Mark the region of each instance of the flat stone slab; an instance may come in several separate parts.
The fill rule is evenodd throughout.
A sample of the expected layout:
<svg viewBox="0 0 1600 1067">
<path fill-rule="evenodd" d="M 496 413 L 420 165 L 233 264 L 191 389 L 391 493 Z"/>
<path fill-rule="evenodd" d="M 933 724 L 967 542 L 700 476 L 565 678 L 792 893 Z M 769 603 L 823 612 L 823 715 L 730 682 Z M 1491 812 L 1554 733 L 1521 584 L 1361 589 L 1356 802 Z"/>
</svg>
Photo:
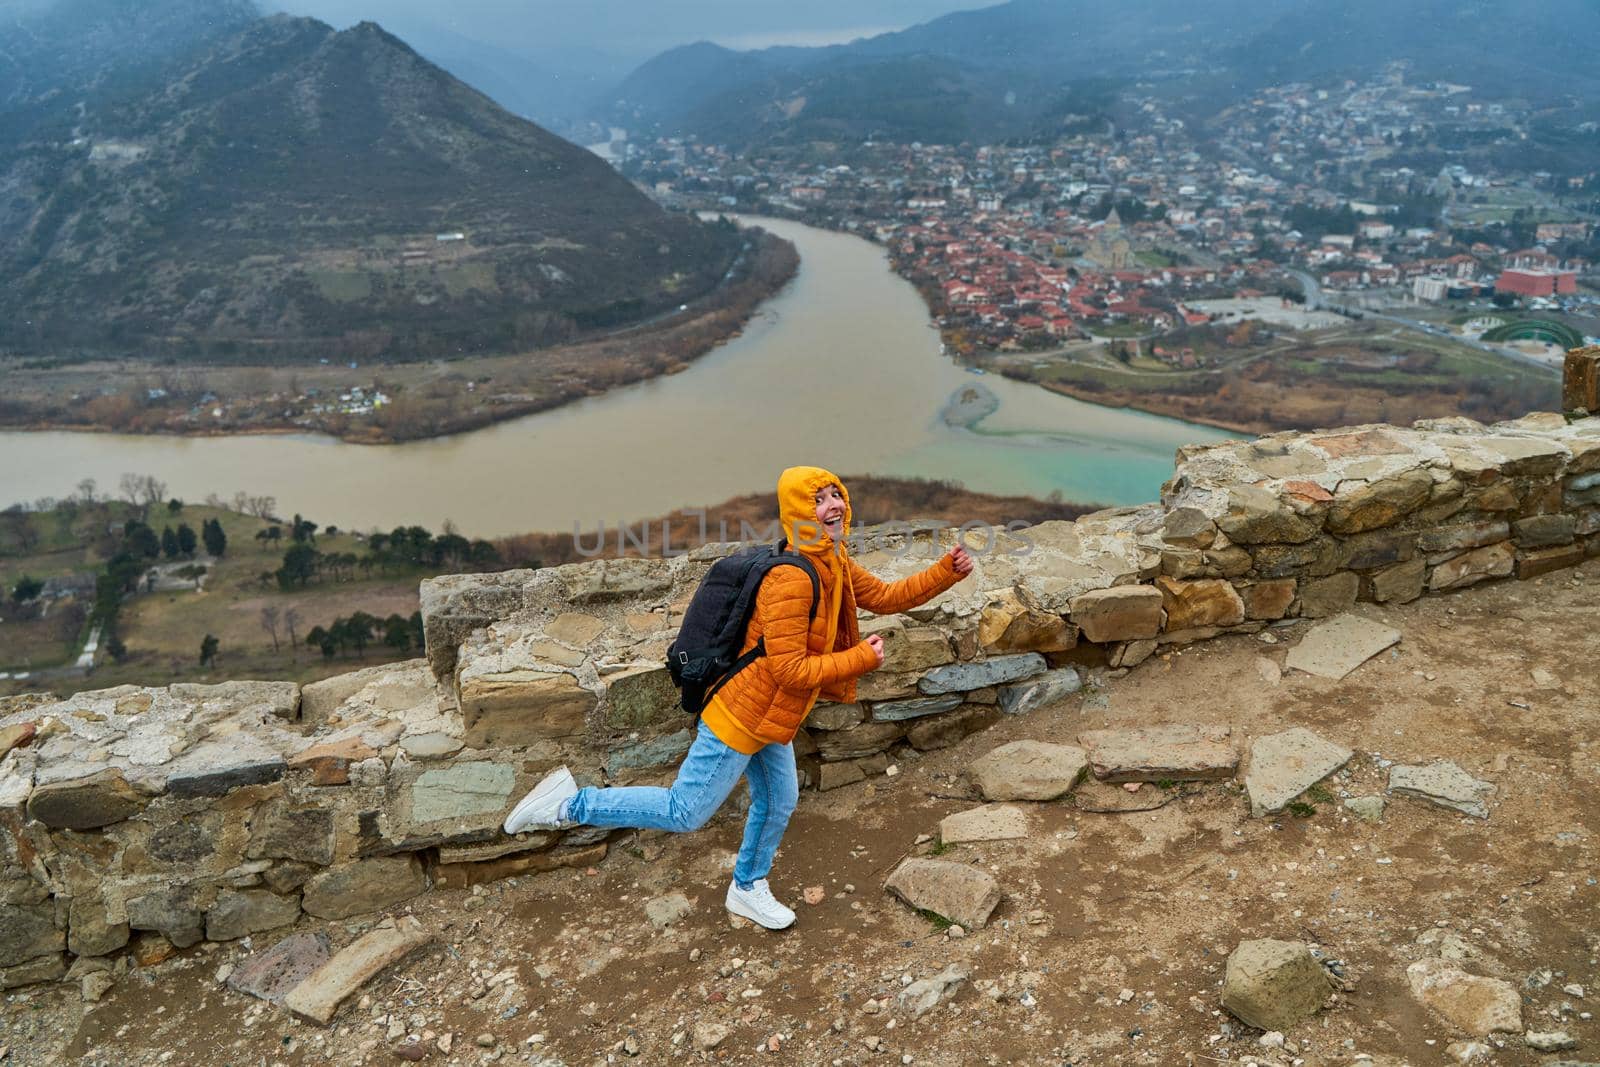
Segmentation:
<svg viewBox="0 0 1600 1067">
<path fill-rule="evenodd" d="M 1231 728 L 1226 725 L 1200 726 L 1185 724 L 1167 724 L 1130 728 L 1087 731 L 1077 737 L 1087 753 L 1094 778 L 1109 782 L 1209 781 L 1231 778 L 1237 770 L 1240 753 L 1231 738 Z"/>
<path fill-rule="evenodd" d="M 391 925 L 381 925 L 340 951 L 291 990 L 284 998 L 284 1006 L 299 1019 L 325 1026 L 332 1020 L 342 1002 L 385 969 L 402 960 L 431 941 L 433 937 L 414 916 L 402 916 Z"/>
<path fill-rule="evenodd" d="M 1308 632 L 1298 645 L 1288 652 L 1285 666 L 1335 681 L 1343 678 L 1369 659 L 1400 641 L 1402 636 L 1399 631 L 1353 614 L 1342 614 L 1318 623 Z"/>
<path fill-rule="evenodd" d="M 991 804 L 949 815 L 940 821 L 939 838 L 943 844 L 952 844 L 1021 839 L 1029 836 L 1029 821 L 1026 813 L 1015 805 Z"/>
<path fill-rule="evenodd" d="M 994 657 L 978 662 L 957 663 L 931 669 L 918 680 L 918 688 L 926 697 L 969 691 L 1020 680 L 1045 670 L 1048 664 L 1042 655 L 1030 652 Z"/>
<path fill-rule="evenodd" d="M 327 934 L 303 932 L 286 937 L 269 948 L 255 953 L 235 969 L 226 980 L 226 985 L 235 991 L 281 1005 L 288 993 L 328 961 L 331 955 Z"/>
<path fill-rule="evenodd" d="M 929 911 L 971 930 L 983 927 L 1002 897 L 998 881 L 989 873 L 966 864 L 930 858 L 914 857 L 902 862 L 889 877 L 885 888 L 913 908 Z"/>
<path fill-rule="evenodd" d="M 973 762 L 968 772 L 984 798 L 991 801 L 1020 800 L 1044 801 L 1056 799 L 1068 793 L 1083 777 L 1088 766 L 1088 755 L 1078 747 L 1026 740 L 1001 745 Z"/>
<path fill-rule="evenodd" d="M 1256 739 L 1251 746 L 1249 766 L 1245 779 L 1253 816 L 1259 817 L 1280 811 L 1291 801 L 1313 785 L 1345 764 L 1354 755 L 1352 750 L 1325 740 L 1306 728 L 1297 728 Z"/>
<path fill-rule="evenodd" d="M 1435 804 L 1481 818 L 1488 817 L 1486 802 L 1497 790 L 1492 783 L 1474 778 L 1450 760 L 1425 766 L 1396 765 L 1390 769 L 1388 791 L 1392 794 L 1417 797 Z"/>
<path fill-rule="evenodd" d="M 1417 1000 L 1447 1021 L 1474 1036 L 1483 1037 L 1495 1032 L 1517 1032 L 1522 1030 L 1521 1000 L 1515 986 L 1503 980 L 1468 974 L 1437 958 L 1429 958 L 1411 964 L 1406 971 L 1408 983 Z"/>
</svg>

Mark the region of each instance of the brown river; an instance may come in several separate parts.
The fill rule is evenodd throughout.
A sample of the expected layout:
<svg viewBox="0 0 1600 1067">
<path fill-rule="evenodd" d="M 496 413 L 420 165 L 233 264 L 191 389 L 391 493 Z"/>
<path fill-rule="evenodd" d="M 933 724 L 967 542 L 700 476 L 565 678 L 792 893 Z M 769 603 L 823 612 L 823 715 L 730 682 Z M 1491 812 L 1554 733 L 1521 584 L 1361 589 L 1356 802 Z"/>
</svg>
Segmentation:
<svg viewBox="0 0 1600 1067">
<path fill-rule="evenodd" d="M 816 464 L 844 474 L 865 472 L 955 479 L 976 490 L 1044 496 L 1055 489 L 1071 500 L 1117 504 L 1154 500 L 1179 444 L 1223 439 L 1221 431 L 1132 411 L 1099 407 L 993 375 L 975 376 L 941 354 L 939 337 L 916 290 L 889 269 L 884 249 L 862 239 L 779 220 L 755 220 L 796 244 L 803 258 L 796 280 L 762 307 L 743 334 L 678 373 L 464 435 L 399 445 L 355 445 L 312 434 L 194 438 L 61 432 L 0 432 L 0 505 L 68 494 L 82 478 L 96 478 L 102 492 L 113 491 L 123 472 L 149 473 L 167 482 L 171 494 L 191 501 L 240 491 L 276 497 L 278 511 L 355 530 L 417 524 L 437 529 L 448 519 L 470 537 L 534 530 L 582 530 L 719 502 L 737 494 L 771 489 L 785 465 Z M 971 426 L 948 426 L 939 414 L 953 393 L 979 383 L 1000 402 L 996 411 Z"/>
</svg>

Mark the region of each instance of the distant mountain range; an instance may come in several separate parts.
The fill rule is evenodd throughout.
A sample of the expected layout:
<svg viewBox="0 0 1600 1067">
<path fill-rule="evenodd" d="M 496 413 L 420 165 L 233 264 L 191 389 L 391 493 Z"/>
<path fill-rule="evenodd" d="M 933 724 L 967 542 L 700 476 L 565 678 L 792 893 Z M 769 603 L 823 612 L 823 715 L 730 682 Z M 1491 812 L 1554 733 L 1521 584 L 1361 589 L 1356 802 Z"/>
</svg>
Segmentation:
<svg viewBox="0 0 1600 1067">
<path fill-rule="evenodd" d="M 1593 41 L 1600 40 L 1600 5 L 1590 0 L 1521 0 L 1512 6 L 1483 0 L 1350 0 L 1332 5 L 1311 0 L 1147 0 L 1115 4 L 1076 0 L 1011 0 L 996 6 L 947 15 L 903 31 L 827 48 L 779 48 L 739 53 L 703 42 L 670 50 L 644 64 L 619 86 L 608 120 L 631 128 L 739 142 L 855 136 L 951 141 L 1047 135 L 1097 113 L 1104 86 L 1138 80 L 1202 95 L 1196 107 L 1215 114 L 1266 83 L 1370 76 L 1396 60 L 1408 60 L 1413 80 L 1447 80 L 1543 102 L 1600 95 L 1600 66 L 1594 63 Z"/>
<path fill-rule="evenodd" d="M 0 69 L 0 351 L 59 357 L 117 351 L 206 359 L 413 358 L 530 348 L 674 307 L 714 286 L 738 254 L 737 234 L 663 211 L 597 157 L 507 112 L 369 22 L 340 33 L 315 20 L 282 16 L 261 19 L 237 0 L 66 0 L 23 26 Z"/>
</svg>

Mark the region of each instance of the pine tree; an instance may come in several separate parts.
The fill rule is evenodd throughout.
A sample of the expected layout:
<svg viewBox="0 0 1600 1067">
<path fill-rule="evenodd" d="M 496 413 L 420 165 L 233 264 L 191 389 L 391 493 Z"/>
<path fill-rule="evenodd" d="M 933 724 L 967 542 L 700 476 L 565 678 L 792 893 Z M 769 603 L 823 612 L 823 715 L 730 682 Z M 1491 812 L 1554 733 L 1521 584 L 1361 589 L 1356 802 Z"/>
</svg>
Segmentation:
<svg viewBox="0 0 1600 1067">
<path fill-rule="evenodd" d="M 209 519 L 204 522 L 202 528 L 202 537 L 207 552 L 214 557 L 220 557 L 224 555 L 226 549 L 227 539 L 218 519 Z"/>
</svg>

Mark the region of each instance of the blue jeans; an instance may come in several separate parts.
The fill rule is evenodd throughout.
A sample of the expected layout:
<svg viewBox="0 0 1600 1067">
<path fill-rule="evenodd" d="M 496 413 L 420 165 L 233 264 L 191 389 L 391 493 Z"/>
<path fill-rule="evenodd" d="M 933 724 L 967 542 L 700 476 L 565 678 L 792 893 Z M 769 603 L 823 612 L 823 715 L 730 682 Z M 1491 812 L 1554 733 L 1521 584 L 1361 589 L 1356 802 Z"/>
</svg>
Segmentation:
<svg viewBox="0 0 1600 1067">
<path fill-rule="evenodd" d="M 565 817 L 580 824 L 605 827 L 622 827 L 686 832 L 702 827 L 732 792 L 742 773 L 749 781 L 750 803 L 743 839 L 734 870 L 734 879 L 742 889 L 768 876 L 780 842 L 798 800 L 798 778 L 792 744 L 768 744 L 752 756 L 743 754 L 722 743 L 703 721 L 671 787 L 583 787 L 566 805 Z"/>
</svg>

